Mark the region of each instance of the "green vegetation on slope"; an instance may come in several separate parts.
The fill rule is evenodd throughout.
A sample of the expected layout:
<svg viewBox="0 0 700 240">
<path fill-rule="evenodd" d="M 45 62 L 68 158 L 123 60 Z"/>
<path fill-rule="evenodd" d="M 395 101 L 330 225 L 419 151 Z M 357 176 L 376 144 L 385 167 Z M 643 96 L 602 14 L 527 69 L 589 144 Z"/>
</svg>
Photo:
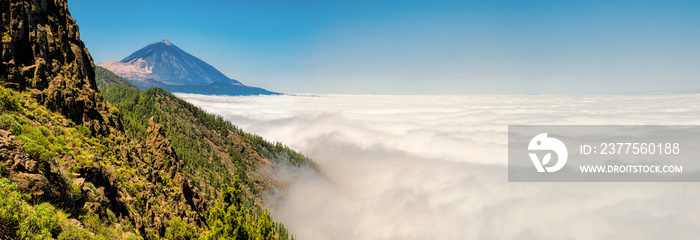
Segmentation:
<svg viewBox="0 0 700 240">
<path fill-rule="evenodd" d="M 257 215 L 251 212 L 251 208 L 246 208 L 244 202 L 246 201 L 242 186 L 238 182 L 238 178 L 233 179 L 232 188 L 225 184 L 222 189 L 222 197 L 209 212 L 208 223 L 210 230 L 205 239 L 209 240 L 228 239 L 288 239 L 288 233 L 285 227 L 278 223 L 273 222 L 270 215 L 266 210 L 262 213 Z"/>
<path fill-rule="evenodd" d="M 98 89 L 105 89 L 109 85 L 121 85 L 135 90 L 139 88 L 131 84 L 126 80 L 122 78 L 110 71 L 100 66 L 96 66 L 95 71 L 95 78 L 101 80 L 96 82 Z"/>
<path fill-rule="evenodd" d="M 13 238 L 44 239 L 50 239 L 51 233 L 61 227 L 58 223 L 59 219 L 58 214 L 53 206 L 47 203 L 43 203 L 39 205 L 33 206 L 25 202 L 30 198 L 26 195 L 19 192 L 16 185 L 5 178 L 0 178 L 0 215 L 0 239 Z"/>
<path fill-rule="evenodd" d="M 20 92 L 0 87 L 0 129 L 8 131 L 27 155 L 29 161 L 41 166 L 39 170 L 27 170 L 29 175 L 49 178 L 49 188 L 63 190 L 52 194 L 21 193 L 8 180 L 23 182 L 22 173 L 15 173 L 18 162 L 0 162 L 0 181 L 7 181 L 1 192 L 11 200 L 0 203 L 5 215 L 0 216 L 1 239 L 142 239 L 200 239 L 289 239 L 288 231 L 280 224 L 273 221 L 263 206 L 262 192 L 274 187 L 274 178 L 261 174 L 260 168 L 273 168 L 280 163 L 298 166 L 312 165 L 309 159 L 279 143 L 273 144 L 258 136 L 245 133 L 220 117 L 208 113 L 160 89 L 140 91 L 122 85 L 110 84 L 104 95 L 115 101 L 120 109 L 111 110 L 116 116 L 124 114 L 126 133 L 112 129 L 108 136 L 96 135 L 82 125 L 77 125 L 61 114 L 50 110 L 37 102 L 29 91 Z M 163 198 L 181 199 L 185 186 L 174 184 L 177 180 L 166 170 L 151 169 L 160 159 L 156 149 L 150 148 L 151 135 L 147 118 L 149 114 L 162 124 L 183 167 L 179 169 L 197 185 L 195 192 L 208 192 L 208 198 L 216 203 L 213 207 L 199 210 L 193 209 L 206 218 L 205 225 L 198 226 L 187 210 L 173 213 L 172 200 Z"/>
<path fill-rule="evenodd" d="M 16 184 L 11 182 L 5 178 L 0 178 L 0 220 L 0 239 L 30 239 L 34 240 L 53 239 L 65 240 L 74 239 L 118 239 L 135 240 L 143 238 L 134 235 L 123 237 L 124 233 L 120 229 L 113 227 L 107 227 L 104 225 L 113 225 L 114 222 L 103 223 L 97 215 L 91 214 L 86 214 L 82 216 L 84 227 L 77 226 L 70 222 L 68 214 L 46 202 L 40 204 L 34 205 L 29 204 L 30 196 L 19 191 Z"/>
<path fill-rule="evenodd" d="M 14 138 L 0 137 L 0 200 L 0 239 L 139 239 L 129 217 L 121 214 L 118 216 L 108 209 L 80 207 L 81 204 L 97 202 L 96 198 L 105 198 L 103 190 L 94 189 L 94 185 L 89 182 L 77 184 L 75 181 L 82 170 L 98 168 L 117 162 L 106 146 L 118 140 L 112 135 L 105 137 L 94 137 L 89 129 L 81 125 L 76 125 L 59 113 L 51 111 L 34 100 L 29 92 L 20 92 L 0 87 L 0 104 L 3 108 L 0 115 L 0 130 L 8 131 Z M 26 193 L 22 193 L 18 190 L 17 183 L 38 190 Z M 92 186 L 93 190 L 86 190 L 88 186 Z M 110 161 L 100 161 L 104 157 Z"/>
<path fill-rule="evenodd" d="M 288 234 L 284 227 L 272 221 L 269 214 L 264 208 L 262 192 L 274 188 L 274 179 L 261 173 L 260 168 L 270 168 L 279 165 L 312 166 L 310 159 L 280 143 L 270 143 L 259 136 L 247 133 L 220 117 L 209 113 L 159 88 L 152 88 L 142 92 L 124 81 L 117 80 L 110 83 L 97 78 L 98 85 L 103 86 L 102 91 L 106 100 L 119 109 L 127 134 L 133 139 L 145 139 L 148 120 L 152 117 L 155 122 L 163 125 L 177 155 L 184 163 L 183 170 L 185 175 L 201 193 L 211 201 L 219 197 L 223 197 L 209 213 L 208 223 L 214 238 L 226 236 L 242 239 L 286 239 Z M 231 194 L 236 196 L 236 201 L 231 201 Z M 221 230 L 239 228 L 235 231 Z"/>
<path fill-rule="evenodd" d="M 225 183 L 231 183 L 233 174 L 237 176 L 258 199 L 262 190 L 267 190 L 270 186 L 268 181 L 255 176 L 255 171 L 259 165 L 271 162 L 275 164 L 289 164 L 295 166 L 303 166 L 310 165 L 311 161 L 301 154 L 279 143 L 271 143 L 256 135 L 246 133 L 221 117 L 207 112 L 159 88 L 152 88 L 145 91 L 134 89 L 133 85 L 115 84 L 105 84 L 105 88 L 101 89 L 106 100 L 120 110 L 127 134 L 132 138 L 144 140 L 149 117 L 153 117 L 156 122 L 164 125 L 167 137 L 171 140 L 176 153 L 184 162 L 185 175 L 212 200 L 219 194 L 215 192 Z M 98 86 L 103 81 L 97 78 Z"/>
<path fill-rule="evenodd" d="M 219 117 L 206 113 L 159 89 L 142 92 L 109 72 L 98 69 L 101 89 L 113 88 L 109 98 L 119 105 L 119 109 L 106 102 L 95 81 L 94 62 L 79 37 L 78 27 L 68 12 L 66 1 L 31 1 L 11 0 L 0 2 L 2 45 L 0 67 L 0 239 L 193 239 L 197 238 L 274 239 L 285 239 L 289 237 L 282 225 L 273 224 L 263 206 L 262 192 L 280 185 L 270 171 L 280 164 L 309 165 L 308 159 L 280 144 L 272 144 L 257 136 L 244 133 Z M 235 196 L 235 202 L 219 196 Z M 209 215 L 210 209 L 215 209 L 218 214 Z M 209 207 L 216 198 L 217 203 L 214 208 Z"/>
</svg>

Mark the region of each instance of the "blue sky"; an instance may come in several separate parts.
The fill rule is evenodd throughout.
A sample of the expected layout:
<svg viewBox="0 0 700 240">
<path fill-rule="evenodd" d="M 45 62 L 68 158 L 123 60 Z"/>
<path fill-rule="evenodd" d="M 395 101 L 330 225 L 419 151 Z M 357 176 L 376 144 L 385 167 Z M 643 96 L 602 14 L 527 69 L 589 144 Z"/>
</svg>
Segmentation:
<svg viewBox="0 0 700 240">
<path fill-rule="evenodd" d="M 432 94 L 477 94 L 508 93 L 583 94 L 688 90 L 700 90 L 700 1 L 382 1 L 330 1 L 308 0 L 266 1 L 195 1 L 125 0 L 115 1 L 69 0 L 69 10 L 79 24 L 82 38 L 96 62 L 117 61 L 146 45 L 166 38 L 184 50 L 211 64 L 228 76 L 246 84 L 283 92 L 300 93 Z"/>
</svg>

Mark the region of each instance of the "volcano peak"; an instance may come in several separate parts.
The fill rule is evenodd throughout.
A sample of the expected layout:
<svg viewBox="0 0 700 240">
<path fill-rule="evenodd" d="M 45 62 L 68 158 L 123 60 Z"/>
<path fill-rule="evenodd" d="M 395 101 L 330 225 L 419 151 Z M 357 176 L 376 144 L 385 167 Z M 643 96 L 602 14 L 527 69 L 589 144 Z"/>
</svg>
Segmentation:
<svg viewBox="0 0 700 240">
<path fill-rule="evenodd" d="M 133 84 L 143 89 L 154 87 L 161 87 L 167 90 L 181 92 L 193 92 L 207 94 L 231 95 L 254 94 L 270 94 L 271 92 L 262 89 L 246 86 L 236 80 L 229 78 L 211 65 L 179 48 L 167 39 L 149 44 L 118 62 L 114 61 L 104 62 L 97 65 L 107 69 L 128 80 Z"/>
</svg>

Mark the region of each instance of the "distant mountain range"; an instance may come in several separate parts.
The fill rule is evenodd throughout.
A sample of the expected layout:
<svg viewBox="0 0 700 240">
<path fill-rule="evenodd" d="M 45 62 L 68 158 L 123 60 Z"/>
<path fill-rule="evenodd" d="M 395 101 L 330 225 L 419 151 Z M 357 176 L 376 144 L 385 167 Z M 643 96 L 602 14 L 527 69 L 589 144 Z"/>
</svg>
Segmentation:
<svg viewBox="0 0 700 240">
<path fill-rule="evenodd" d="M 144 90 L 153 87 L 160 87 L 171 92 L 179 92 L 215 95 L 244 95 L 279 94 L 260 88 L 247 86 L 236 80 L 229 78 L 211 65 L 184 51 L 166 39 L 160 42 L 153 43 L 133 53 L 119 62 L 113 61 L 104 62 L 97 65 L 105 68 L 128 80 L 133 84 Z"/>
</svg>

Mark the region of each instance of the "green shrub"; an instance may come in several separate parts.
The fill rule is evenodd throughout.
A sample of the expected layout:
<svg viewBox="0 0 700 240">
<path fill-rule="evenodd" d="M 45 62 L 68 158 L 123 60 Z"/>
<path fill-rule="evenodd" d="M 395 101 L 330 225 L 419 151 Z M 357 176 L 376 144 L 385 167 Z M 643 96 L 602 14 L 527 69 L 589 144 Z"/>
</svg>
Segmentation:
<svg viewBox="0 0 700 240">
<path fill-rule="evenodd" d="M 45 138 L 35 127 L 29 124 L 22 124 L 20 128 L 20 134 L 25 136 L 31 139 L 36 141 L 41 140 Z"/>
<path fill-rule="evenodd" d="M 94 192 L 96 192 L 96 188 L 94 186 L 91 182 L 86 182 L 85 185 L 86 186 L 92 190 Z"/>
<path fill-rule="evenodd" d="M 21 107 L 15 96 L 16 94 L 14 91 L 7 89 L 3 87 L 0 87 L 0 110 L 5 111 L 16 111 L 22 108 Z"/>
<path fill-rule="evenodd" d="M 284 226 L 274 222 L 268 212 L 257 207 L 250 208 L 245 206 L 246 199 L 241 185 L 238 181 L 238 177 L 234 177 L 231 188 L 227 185 L 222 185 L 222 190 L 221 197 L 209 211 L 209 216 L 207 221 L 210 231 L 206 234 L 205 239 L 289 239 L 288 232 Z M 256 212 L 261 214 L 252 214 Z"/>
<path fill-rule="evenodd" d="M 24 141 L 24 143 L 22 147 L 30 156 L 36 159 L 44 159 L 43 157 L 48 155 L 44 152 L 46 152 L 46 149 L 42 146 L 32 141 Z"/>
<path fill-rule="evenodd" d="M 71 181 L 69 186 L 71 195 L 75 198 L 80 198 L 82 195 L 82 189 L 76 184 L 72 182 Z"/>
<path fill-rule="evenodd" d="M 48 159 L 54 156 L 56 152 L 65 153 L 69 150 L 65 145 L 60 144 L 56 137 L 55 138 L 50 130 L 43 126 L 36 127 L 29 123 L 27 123 L 20 126 L 19 131 L 20 133 L 16 139 L 24 143 L 23 149 L 33 157 L 37 159 Z"/>
<path fill-rule="evenodd" d="M 43 126 L 39 126 L 37 129 L 43 136 L 48 137 L 53 136 L 53 135 L 50 131 L 50 130 Z"/>
<path fill-rule="evenodd" d="M 83 215 L 81 221 L 85 227 L 86 229 L 90 230 L 95 233 L 103 233 L 105 230 L 101 220 L 100 220 L 99 216 L 95 215 L 94 213 L 90 213 L 90 214 Z"/>
<path fill-rule="evenodd" d="M 125 240 L 143 240 L 143 238 L 139 236 L 133 235 L 130 236 L 124 239 Z"/>
<path fill-rule="evenodd" d="M 12 183 L 7 178 L 0 178 L 0 211 L 0 231 L 7 237 L 11 239 L 51 239 L 51 231 L 58 232 L 58 216 L 54 207 L 47 203 L 44 203 L 33 207 L 24 201 L 29 198 L 18 191 L 16 184 Z"/>
<path fill-rule="evenodd" d="M 59 235 L 57 239 L 60 240 L 84 240 L 93 239 L 92 235 L 86 230 L 85 229 L 81 229 L 75 226 L 68 224 L 63 230 L 63 232 Z"/>
<path fill-rule="evenodd" d="M 21 132 L 21 125 L 16 119 L 16 115 L 12 114 L 4 114 L 0 115 L 0 129 L 3 129 L 11 132 L 16 135 L 20 134 Z"/>
<path fill-rule="evenodd" d="M 58 225 L 58 219 L 54 207 L 48 203 L 43 203 L 33 207 L 33 211 L 29 205 L 25 205 L 27 210 L 27 215 L 20 221 L 20 236 L 29 239 L 50 239 L 53 228 Z"/>
<path fill-rule="evenodd" d="M 170 185 L 168 175 L 167 177 L 167 173 L 163 172 L 161 172 L 159 173 L 161 180 L 161 181 L 164 185 L 168 186 Z"/>
<path fill-rule="evenodd" d="M 84 137 L 90 137 L 91 135 L 91 130 L 81 125 L 78 125 L 77 128 L 78 132 Z"/>
<path fill-rule="evenodd" d="M 158 234 L 158 233 L 155 229 L 148 227 L 149 228 L 145 228 L 144 233 L 147 239 L 159 239 Z"/>
<path fill-rule="evenodd" d="M 171 219 L 165 233 L 165 238 L 172 240 L 197 239 L 197 235 L 194 228 L 193 228 L 179 217 L 175 217 Z"/>
<path fill-rule="evenodd" d="M 119 114 L 119 110 L 117 108 L 113 107 L 112 107 L 110 108 L 109 109 L 109 113 L 113 115 L 117 115 Z"/>
<path fill-rule="evenodd" d="M 109 209 L 106 210 L 107 220 L 108 220 L 110 224 L 117 223 L 118 221 L 118 219 L 114 213 Z"/>
</svg>

